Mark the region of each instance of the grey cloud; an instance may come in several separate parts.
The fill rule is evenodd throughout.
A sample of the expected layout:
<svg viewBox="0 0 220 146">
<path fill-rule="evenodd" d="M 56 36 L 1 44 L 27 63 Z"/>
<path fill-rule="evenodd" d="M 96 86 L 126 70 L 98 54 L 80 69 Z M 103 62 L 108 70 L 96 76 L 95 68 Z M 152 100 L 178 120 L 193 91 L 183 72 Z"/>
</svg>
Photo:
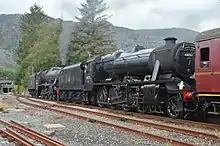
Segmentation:
<svg viewBox="0 0 220 146">
<path fill-rule="evenodd" d="M 209 2 L 207 6 L 204 4 L 197 7 L 184 7 L 180 5 L 177 7 L 180 7 L 180 9 L 178 9 L 174 6 L 171 5 L 170 9 L 161 7 L 152 7 L 150 11 L 151 11 L 152 15 L 156 15 L 162 18 L 164 18 L 165 19 L 160 21 L 162 22 L 167 21 L 165 22 L 165 26 L 167 23 L 173 23 L 170 21 L 173 21 L 174 27 L 181 27 L 193 29 L 198 31 L 202 31 L 203 29 L 204 28 L 200 28 L 200 24 L 204 22 L 207 22 L 212 19 L 217 20 L 220 18 L 219 7 L 220 9 L 220 3 L 214 0 Z M 210 27 L 212 26 L 210 23 Z"/>
<path fill-rule="evenodd" d="M 3 13 L 3 14 L 6 13 L 24 13 L 24 12 L 29 10 L 29 6 L 32 2 L 28 0 L 29 1 L 25 1 L 25 5 L 23 0 L 20 1 L 18 0 L 0 0 L 0 14 Z"/>
<path fill-rule="evenodd" d="M 153 28 L 176 27 L 183 27 L 198 30 L 202 29 L 204 22 L 205 22 L 206 27 L 213 26 L 213 24 L 209 24 L 208 21 L 211 20 L 216 26 L 220 17 L 220 10 L 219 12 L 220 5 L 220 1 L 216 0 L 186 0 L 182 1 L 172 0 L 105 0 L 109 7 L 108 13 L 109 12 L 114 15 L 108 20 L 115 25 L 127 27 L 135 29 L 149 29 Z M 0 0 L 0 13 L 23 13 L 29 11 L 30 5 L 36 2 L 43 6 L 46 13 L 53 17 L 60 17 L 62 13 L 65 20 L 74 20 L 75 22 L 74 16 L 78 16 L 80 14 L 77 8 L 81 5 L 79 4 L 86 1 L 84 0 L 78 0 L 76 1 L 70 0 L 15 0 Z"/>
<path fill-rule="evenodd" d="M 122 10 L 131 5 L 141 4 L 142 3 L 154 1 L 155 2 L 159 0 L 106 0 L 106 1 L 109 6 L 110 10 L 115 10 L 117 11 Z"/>
<path fill-rule="evenodd" d="M 62 11 L 73 17 L 79 14 L 78 9 L 77 10 L 78 5 L 74 3 L 73 3 L 70 1 L 65 1 L 62 3 L 61 10 Z"/>
<path fill-rule="evenodd" d="M 204 21 L 209 21 L 211 19 L 219 19 L 220 17 L 220 12 L 219 10 L 220 6 L 217 5 L 213 7 L 208 9 L 209 10 L 199 11 L 195 11 L 194 13 L 187 15 L 183 21 L 181 23 L 180 21 L 180 26 L 182 26 L 192 28 L 198 28 L 200 24 Z"/>
</svg>

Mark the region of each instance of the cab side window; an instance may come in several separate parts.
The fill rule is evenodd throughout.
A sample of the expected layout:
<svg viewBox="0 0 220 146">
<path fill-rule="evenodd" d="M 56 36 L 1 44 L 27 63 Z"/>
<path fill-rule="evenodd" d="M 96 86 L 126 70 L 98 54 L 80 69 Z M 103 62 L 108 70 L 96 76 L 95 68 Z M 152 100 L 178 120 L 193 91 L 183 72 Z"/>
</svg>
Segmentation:
<svg viewBox="0 0 220 146">
<path fill-rule="evenodd" d="M 209 60 L 210 62 L 209 57 L 210 51 L 209 47 L 204 47 L 206 48 L 201 48 L 200 51 L 200 67 L 203 68 L 208 68 L 209 66 Z"/>
</svg>

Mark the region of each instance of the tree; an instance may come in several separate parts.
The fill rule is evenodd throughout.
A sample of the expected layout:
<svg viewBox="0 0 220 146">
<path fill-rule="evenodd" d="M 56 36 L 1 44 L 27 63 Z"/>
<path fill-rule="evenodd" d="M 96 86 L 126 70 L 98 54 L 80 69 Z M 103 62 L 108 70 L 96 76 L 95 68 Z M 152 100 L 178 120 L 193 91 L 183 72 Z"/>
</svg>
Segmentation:
<svg viewBox="0 0 220 146">
<path fill-rule="evenodd" d="M 36 31 L 36 35 L 38 39 L 34 44 L 33 46 L 28 49 L 28 55 L 23 59 L 24 64 L 27 64 L 27 69 L 26 67 L 25 72 L 23 75 L 23 80 L 22 84 L 26 87 L 28 80 L 32 72 L 32 71 L 36 72 L 56 66 L 60 63 L 59 50 L 58 40 L 60 32 L 60 24 L 56 21 L 52 21 L 50 22 L 45 22 L 39 25 L 40 26 L 37 32 Z"/>
<path fill-rule="evenodd" d="M 34 5 L 30 7 L 30 13 L 25 13 L 21 18 L 21 24 L 20 28 L 21 34 L 18 51 L 19 62 L 23 60 L 27 55 L 28 51 L 29 48 L 32 47 L 36 40 L 38 39 L 36 34 L 40 24 L 43 22 L 45 22 L 47 17 L 46 16 L 43 11 L 41 7 L 35 4 Z"/>
<path fill-rule="evenodd" d="M 30 7 L 30 13 L 25 13 L 21 18 L 21 23 L 20 27 L 21 35 L 19 42 L 18 55 L 18 63 L 21 63 L 23 59 L 27 56 L 28 49 L 34 44 L 37 39 L 36 32 L 39 27 L 39 26 L 41 23 L 46 21 L 46 17 L 47 18 L 42 9 L 42 7 L 41 7 L 36 4 L 34 4 L 34 5 Z"/>
<path fill-rule="evenodd" d="M 37 35 L 37 31 L 41 23 L 46 21 L 47 19 L 47 18 L 42 9 L 42 7 L 41 7 L 36 4 L 34 4 L 34 5 L 30 7 L 30 13 L 26 13 L 21 17 L 20 34 L 21 34 L 19 42 L 19 46 L 17 51 L 18 57 L 18 61 L 19 67 L 17 71 L 16 72 L 17 75 L 15 79 L 17 85 L 18 84 L 20 85 L 25 83 L 24 79 L 25 74 L 27 71 L 28 67 L 28 63 L 24 61 L 27 56 L 30 48 L 34 45 L 38 38 Z"/>
<path fill-rule="evenodd" d="M 0 68 L 0 77 L 1 77 L 12 80 L 14 79 L 14 70 L 4 68 Z"/>
<path fill-rule="evenodd" d="M 90 56 L 108 53 L 114 50 L 115 50 L 116 46 L 113 43 L 114 41 L 112 36 L 111 25 L 107 20 L 109 17 L 108 15 L 103 13 L 108 9 L 108 8 L 104 0 L 86 0 L 86 2 L 81 4 L 82 8 L 78 8 L 81 14 L 81 17 L 75 17 L 79 22 L 77 23 L 73 33 L 72 34 L 72 39 L 68 50 L 69 52 L 67 55 L 67 63 L 69 64 L 84 60 Z"/>
<path fill-rule="evenodd" d="M 26 62 L 29 62 L 29 66 L 34 68 L 34 71 L 39 71 L 45 69 L 47 69 L 51 67 L 56 66 L 60 63 L 59 50 L 58 40 L 60 32 L 60 24 L 56 21 L 50 21 L 52 22 L 43 23 L 41 24 L 39 29 L 37 33 L 38 38 L 39 38 L 35 43 L 29 50 L 28 55 L 25 59 Z"/>
</svg>

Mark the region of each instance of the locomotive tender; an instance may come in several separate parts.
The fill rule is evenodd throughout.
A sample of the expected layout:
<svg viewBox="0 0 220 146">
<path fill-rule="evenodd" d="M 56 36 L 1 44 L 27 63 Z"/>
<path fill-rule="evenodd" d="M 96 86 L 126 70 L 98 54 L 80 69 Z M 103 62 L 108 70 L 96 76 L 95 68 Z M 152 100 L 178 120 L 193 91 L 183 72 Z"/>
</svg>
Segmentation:
<svg viewBox="0 0 220 146">
<path fill-rule="evenodd" d="M 120 108 L 126 111 L 132 110 L 134 109 L 141 113 L 152 112 L 163 113 L 173 118 L 182 118 L 191 109 L 194 104 L 186 93 L 194 88 L 194 79 L 189 78 L 194 74 L 195 50 L 195 44 L 186 42 L 176 43 L 176 38 L 172 37 L 164 38 L 165 42 L 165 45 L 152 49 L 146 49 L 142 46 L 138 46 L 130 53 L 126 53 L 122 51 L 117 51 L 111 54 L 105 55 L 99 55 L 79 63 L 61 68 L 54 68 L 36 73 L 30 77 L 28 89 L 29 93 L 34 97 L 53 100 L 59 100 L 80 102 L 97 105 L 101 107 L 108 107 L 113 109 Z"/>
</svg>

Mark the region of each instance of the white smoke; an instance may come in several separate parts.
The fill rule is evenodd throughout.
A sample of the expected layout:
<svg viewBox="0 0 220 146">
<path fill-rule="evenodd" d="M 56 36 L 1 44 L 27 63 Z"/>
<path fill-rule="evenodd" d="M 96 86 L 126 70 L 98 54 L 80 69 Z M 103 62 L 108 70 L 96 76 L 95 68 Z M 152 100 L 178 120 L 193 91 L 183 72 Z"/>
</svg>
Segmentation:
<svg viewBox="0 0 220 146">
<path fill-rule="evenodd" d="M 73 26 L 74 26 L 73 22 L 69 21 L 63 21 L 61 25 L 62 25 L 61 30 L 62 28 L 59 38 L 59 45 L 60 55 L 61 63 L 62 65 L 66 65 L 66 55 L 68 51 L 68 47 L 71 39 L 71 35 L 73 31 Z"/>
</svg>

